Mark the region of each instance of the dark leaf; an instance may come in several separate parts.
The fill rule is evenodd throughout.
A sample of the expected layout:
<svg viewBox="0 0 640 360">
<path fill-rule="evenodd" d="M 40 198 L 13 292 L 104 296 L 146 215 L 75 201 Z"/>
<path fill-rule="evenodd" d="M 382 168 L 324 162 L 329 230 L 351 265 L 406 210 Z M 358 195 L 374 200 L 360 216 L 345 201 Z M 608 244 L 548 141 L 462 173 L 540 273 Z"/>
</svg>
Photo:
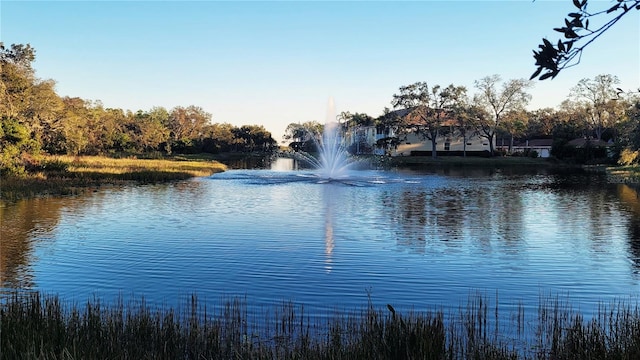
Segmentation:
<svg viewBox="0 0 640 360">
<path fill-rule="evenodd" d="M 533 80 L 535 78 L 540 74 L 543 69 L 543 67 L 539 67 L 533 74 L 530 78 L 529 80 Z"/>
<path fill-rule="evenodd" d="M 564 52 L 565 50 L 564 44 L 563 44 L 561 40 L 558 40 L 558 44 L 557 46 L 559 51 Z"/>
<path fill-rule="evenodd" d="M 554 47 L 553 46 L 547 39 L 543 38 L 543 40 L 545 47 L 550 48 Z"/>
<path fill-rule="evenodd" d="M 582 21 L 579 19 L 573 19 L 575 20 L 571 23 L 573 23 L 575 27 L 579 28 L 583 28 L 584 27 Z"/>
<path fill-rule="evenodd" d="M 619 8 L 620 4 L 621 3 L 618 3 L 616 4 L 609 9 L 608 9 L 606 13 L 610 13 L 615 11 Z"/>
<path fill-rule="evenodd" d="M 583 28 L 588 29 L 589 23 L 589 19 L 587 19 L 585 25 L 585 27 Z"/>
<path fill-rule="evenodd" d="M 623 8 L 625 12 L 629 10 L 629 9 L 626 3 L 624 5 L 623 3 Z"/>
<path fill-rule="evenodd" d="M 572 29 L 568 29 L 567 33 L 566 31 L 565 33 L 565 37 L 570 39 L 577 38 L 578 36 Z"/>
<path fill-rule="evenodd" d="M 568 53 L 571 49 L 574 42 L 575 41 L 568 41 L 564 43 L 568 46 L 566 47 Z"/>
<path fill-rule="evenodd" d="M 579 13 L 569 13 L 568 16 L 575 18 L 580 18 L 582 15 Z"/>
<path fill-rule="evenodd" d="M 547 79 L 551 77 L 555 77 L 554 73 L 553 72 L 550 72 L 546 73 L 541 76 L 539 80 L 543 80 Z"/>
<path fill-rule="evenodd" d="M 584 8 L 587 2 L 587 0 L 583 0 L 581 3 L 581 8 Z"/>
<path fill-rule="evenodd" d="M 547 48 L 546 46 L 542 52 L 542 55 L 548 58 L 553 58 L 557 57 L 558 53 L 558 52 L 553 46 L 549 45 Z"/>
<path fill-rule="evenodd" d="M 578 8 L 581 9 L 582 6 L 579 0 L 573 0 L 573 4 Z"/>
<path fill-rule="evenodd" d="M 635 7 L 637 8 L 635 9 L 640 10 L 640 4 Z"/>
<path fill-rule="evenodd" d="M 570 22 L 566 19 L 565 18 L 565 23 L 568 28 L 571 28 L 572 26 Z"/>
<path fill-rule="evenodd" d="M 558 32 L 564 33 L 564 32 L 568 29 L 564 27 L 562 28 L 554 28 L 553 30 L 557 31 Z"/>
</svg>

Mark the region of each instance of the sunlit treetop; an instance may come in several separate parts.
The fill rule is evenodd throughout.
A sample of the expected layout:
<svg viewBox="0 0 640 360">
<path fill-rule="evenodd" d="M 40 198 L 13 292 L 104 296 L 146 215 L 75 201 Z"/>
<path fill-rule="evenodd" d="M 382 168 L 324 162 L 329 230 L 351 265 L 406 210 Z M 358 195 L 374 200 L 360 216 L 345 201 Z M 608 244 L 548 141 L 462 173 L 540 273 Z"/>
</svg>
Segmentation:
<svg viewBox="0 0 640 360">
<path fill-rule="evenodd" d="M 13 44 L 9 47 L 5 47 L 4 43 L 0 41 L 0 62 L 5 63 L 10 63 L 21 66 L 25 68 L 30 68 L 32 63 L 35 59 L 35 50 L 28 44 L 25 45 L 21 44 Z"/>
</svg>

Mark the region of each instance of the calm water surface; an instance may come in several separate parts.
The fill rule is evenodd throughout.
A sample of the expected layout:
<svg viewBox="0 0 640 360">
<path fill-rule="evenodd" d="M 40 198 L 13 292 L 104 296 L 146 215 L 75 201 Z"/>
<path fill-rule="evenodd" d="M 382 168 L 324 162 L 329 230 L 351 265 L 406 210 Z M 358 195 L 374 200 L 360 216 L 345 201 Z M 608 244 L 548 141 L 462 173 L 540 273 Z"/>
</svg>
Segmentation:
<svg viewBox="0 0 640 360">
<path fill-rule="evenodd" d="M 95 296 L 107 300 L 122 296 L 144 296 L 149 304 L 174 305 L 194 292 L 209 302 L 232 296 L 244 296 L 250 304 L 259 306 L 288 301 L 305 304 L 305 309 L 354 309 L 366 305 L 369 295 L 375 304 L 393 303 L 396 308 L 428 309 L 463 305 L 472 293 L 498 294 L 501 304 L 523 303 L 533 309 L 542 294 L 566 295 L 576 308 L 591 312 L 598 303 L 634 297 L 640 289 L 640 204 L 636 190 L 625 185 L 608 184 L 594 175 L 506 170 L 358 171 L 342 182 L 319 182 L 309 170 L 287 170 L 287 164 L 277 162 L 274 170 L 233 170 L 215 176 L 168 184 L 103 188 L 84 196 L 27 200 L 1 206 L 0 295 L 19 290 L 36 290 L 82 301 Z"/>
</svg>

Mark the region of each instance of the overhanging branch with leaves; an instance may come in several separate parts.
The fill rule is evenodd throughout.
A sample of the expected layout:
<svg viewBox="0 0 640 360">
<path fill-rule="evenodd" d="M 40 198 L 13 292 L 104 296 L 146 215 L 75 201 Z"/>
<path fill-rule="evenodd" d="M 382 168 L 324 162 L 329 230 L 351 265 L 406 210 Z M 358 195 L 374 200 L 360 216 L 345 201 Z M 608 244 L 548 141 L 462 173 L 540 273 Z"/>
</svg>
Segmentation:
<svg viewBox="0 0 640 360">
<path fill-rule="evenodd" d="M 595 12 L 588 11 L 588 0 L 571 0 L 578 11 L 569 13 L 564 21 L 564 26 L 553 29 L 563 34 L 564 39 L 560 39 L 556 42 L 552 42 L 546 39 L 538 46 L 539 50 L 533 50 L 537 68 L 530 78 L 531 80 L 539 76 L 539 80 L 553 79 L 564 69 L 579 64 L 583 50 L 608 30 L 623 17 L 632 11 L 640 10 L 640 0 L 616 0 L 614 5 L 602 10 Z M 590 19 L 611 16 L 611 13 L 615 16 L 595 29 L 590 26 Z"/>
</svg>

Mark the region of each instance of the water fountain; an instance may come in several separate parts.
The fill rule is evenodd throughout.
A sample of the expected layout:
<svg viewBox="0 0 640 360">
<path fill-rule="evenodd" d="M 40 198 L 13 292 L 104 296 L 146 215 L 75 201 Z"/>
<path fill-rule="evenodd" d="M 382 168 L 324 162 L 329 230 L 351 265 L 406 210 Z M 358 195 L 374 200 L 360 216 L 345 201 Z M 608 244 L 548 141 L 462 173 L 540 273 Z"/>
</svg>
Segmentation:
<svg viewBox="0 0 640 360">
<path fill-rule="evenodd" d="M 348 152 L 342 141 L 340 125 L 336 119 L 336 113 L 334 100 L 331 96 L 329 99 L 325 124 L 321 141 L 314 139 L 319 155 L 315 157 L 310 154 L 306 153 L 301 154 L 302 159 L 310 163 L 316 170 L 318 175 L 322 181 L 330 181 L 343 179 L 348 175 L 348 170 L 355 164 L 355 160 L 349 156 Z"/>
</svg>

